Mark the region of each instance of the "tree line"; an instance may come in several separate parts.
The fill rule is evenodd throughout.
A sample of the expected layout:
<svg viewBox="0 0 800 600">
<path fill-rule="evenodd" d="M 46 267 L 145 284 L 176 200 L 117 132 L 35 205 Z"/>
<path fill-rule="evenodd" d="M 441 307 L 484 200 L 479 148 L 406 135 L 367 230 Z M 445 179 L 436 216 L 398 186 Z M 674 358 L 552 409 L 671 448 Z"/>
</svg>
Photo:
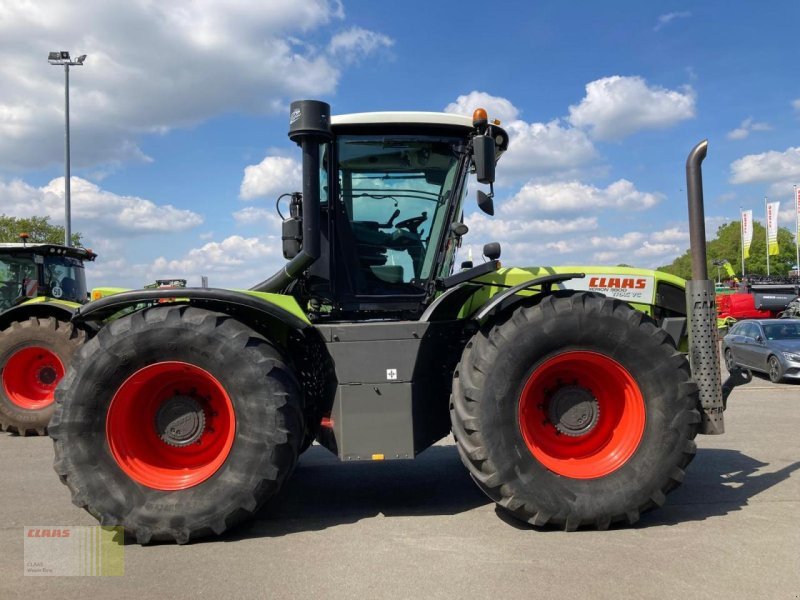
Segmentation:
<svg viewBox="0 0 800 600">
<path fill-rule="evenodd" d="M 8 216 L 0 213 L 0 243 L 12 243 L 21 241 L 19 237 L 20 233 L 28 233 L 28 242 L 39 243 L 63 244 L 65 237 L 65 226 L 50 224 L 48 215 L 44 217 L 36 216 L 23 218 Z M 82 246 L 82 234 L 74 232 L 71 234 L 72 246 Z"/>
<path fill-rule="evenodd" d="M 738 277 L 742 276 L 741 254 L 742 250 L 740 227 L 740 221 L 733 221 L 718 228 L 716 238 L 706 242 L 709 277 L 716 279 L 716 267 L 712 262 L 720 259 L 729 261 Z M 770 256 L 770 275 L 786 276 L 796 262 L 796 253 L 794 236 L 790 230 L 781 226 L 778 231 L 779 255 Z M 765 275 L 767 271 L 766 264 L 766 230 L 761 223 L 754 221 L 754 231 L 748 259 L 745 262 L 745 273 Z M 658 267 L 658 270 L 674 274 L 686 279 L 691 279 L 691 255 L 689 249 L 670 264 Z M 726 279 L 725 272 L 722 270 L 722 278 Z"/>
</svg>

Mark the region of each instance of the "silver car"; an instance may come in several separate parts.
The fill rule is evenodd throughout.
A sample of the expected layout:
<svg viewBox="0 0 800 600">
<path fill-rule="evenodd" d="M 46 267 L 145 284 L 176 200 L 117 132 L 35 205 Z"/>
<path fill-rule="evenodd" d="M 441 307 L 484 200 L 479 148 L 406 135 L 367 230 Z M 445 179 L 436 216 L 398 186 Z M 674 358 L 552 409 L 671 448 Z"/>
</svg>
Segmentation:
<svg viewBox="0 0 800 600">
<path fill-rule="evenodd" d="M 725 363 L 729 371 L 734 365 L 766 373 L 772 382 L 778 382 L 784 379 L 800 379 L 800 319 L 757 319 L 737 322 L 724 337 L 722 346 Z"/>
</svg>

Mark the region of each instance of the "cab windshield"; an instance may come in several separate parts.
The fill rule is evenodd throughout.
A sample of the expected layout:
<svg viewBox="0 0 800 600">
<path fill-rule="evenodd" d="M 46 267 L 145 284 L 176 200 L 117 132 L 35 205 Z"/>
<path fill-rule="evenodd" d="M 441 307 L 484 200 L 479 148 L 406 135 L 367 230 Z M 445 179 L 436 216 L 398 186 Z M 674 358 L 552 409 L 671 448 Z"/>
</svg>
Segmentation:
<svg viewBox="0 0 800 600">
<path fill-rule="evenodd" d="M 355 272 L 355 291 L 361 294 L 381 294 L 389 291 L 419 293 L 431 275 L 451 211 L 456 210 L 461 198 L 452 197 L 462 189 L 459 175 L 462 155 L 456 150 L 464 140 L 429 136 L 339 136 L 337 150 L 340 199 L 354 239 L 359 268 Z"/>
<path fill-rule="evenodd" d="M 87 297 L 85 271 L 81 261 L 75 258 L 63 256 L 45 256 L 44 263 L 44 292 L 39 294 L 74 302 L 85 302 Z"/>
</svg>

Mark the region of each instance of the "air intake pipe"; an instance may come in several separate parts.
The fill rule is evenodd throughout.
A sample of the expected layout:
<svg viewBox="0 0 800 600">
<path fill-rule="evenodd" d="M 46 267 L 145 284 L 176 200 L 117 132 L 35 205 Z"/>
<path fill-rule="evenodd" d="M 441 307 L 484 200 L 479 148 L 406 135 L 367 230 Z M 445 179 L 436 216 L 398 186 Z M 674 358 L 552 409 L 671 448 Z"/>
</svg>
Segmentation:
<svg viewBox="0 0 800 600">
<path fill-rule="evenodd" d="M 689 358 L 693 379 L 698 383 L 701 414 L 700 432 L 706 434 L 724 434 L 724 408 L 717 337 L 715 295 L 715 284 L 708 279 L 702 175 L 701 165 L 707 153 L 707 139 L 696 145 L 687 158 L 686 169 L 692 272 L 692 279 L 688 281 L 686 290 L 689 343 Z"/>
<path fill-rule="evenodd" d="M 274 275 L 251 288 L 255 291 L 279 293 L 287 286 L 320 257 L 320 145 L 332 138 L 330 126 L 330 106 L 324 102 L 311 100 L 292 101 L 290 108 L 289 137 L 302 148 L 302 247 L 299 253 Z"/>
</svg>

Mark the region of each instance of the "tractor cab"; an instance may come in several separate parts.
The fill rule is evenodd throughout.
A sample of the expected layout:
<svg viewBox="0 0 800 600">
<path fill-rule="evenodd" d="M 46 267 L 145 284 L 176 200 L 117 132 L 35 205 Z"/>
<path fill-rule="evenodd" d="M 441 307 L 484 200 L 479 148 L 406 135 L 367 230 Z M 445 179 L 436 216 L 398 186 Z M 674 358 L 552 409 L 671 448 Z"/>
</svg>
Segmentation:
<svg viewBox="0 0 800 600">
<path fill-rule="evenodd" d="M 78 303 L 86 303 L 87 295 L 84 261 L 93 261 L 97 256 L 90 250 L 51 244 L 22 242 L 0 244 L 0 312 L 34 297 L 43 296 Z"/>
<path fill-rule="evenodd" d="M 458 115 L 418 112 L 387 112 L 333 116 L 330 121 L 311 123 L 307 118 L 289 135 L 304 147 L 304 193 L 292 195 L 283 231 L 285 257 L 294 260 L 305 254 L 319 254 L 307 266 L 304 277 L 291 290 L 300 303 L 319 308 L 318 315 L 360 320 L 372 318 L 413 318 L 419 315 L 436 293 L 438 283 L 451 274 L 456 250 L 467 229 L 462 223 L 467 177 L 478 161 L 492 164 L 480 170 L 494 172 L 494 163 L 508 145 L 508 134 L 495 123 Z M 289 282 L 272 279 L 253 289 L 276 292 Z M 310 190 L 306 184 L 306 170 L 319 174 Z M 311 103 L 300 103 L 301 116 L 319 107 Z M 476 138 L 490 140 L 491 152 L 486 152 L 486 143 L 475 143 Z M 474 148 L 480 146 L 477 162 Z"/>
</svg>

